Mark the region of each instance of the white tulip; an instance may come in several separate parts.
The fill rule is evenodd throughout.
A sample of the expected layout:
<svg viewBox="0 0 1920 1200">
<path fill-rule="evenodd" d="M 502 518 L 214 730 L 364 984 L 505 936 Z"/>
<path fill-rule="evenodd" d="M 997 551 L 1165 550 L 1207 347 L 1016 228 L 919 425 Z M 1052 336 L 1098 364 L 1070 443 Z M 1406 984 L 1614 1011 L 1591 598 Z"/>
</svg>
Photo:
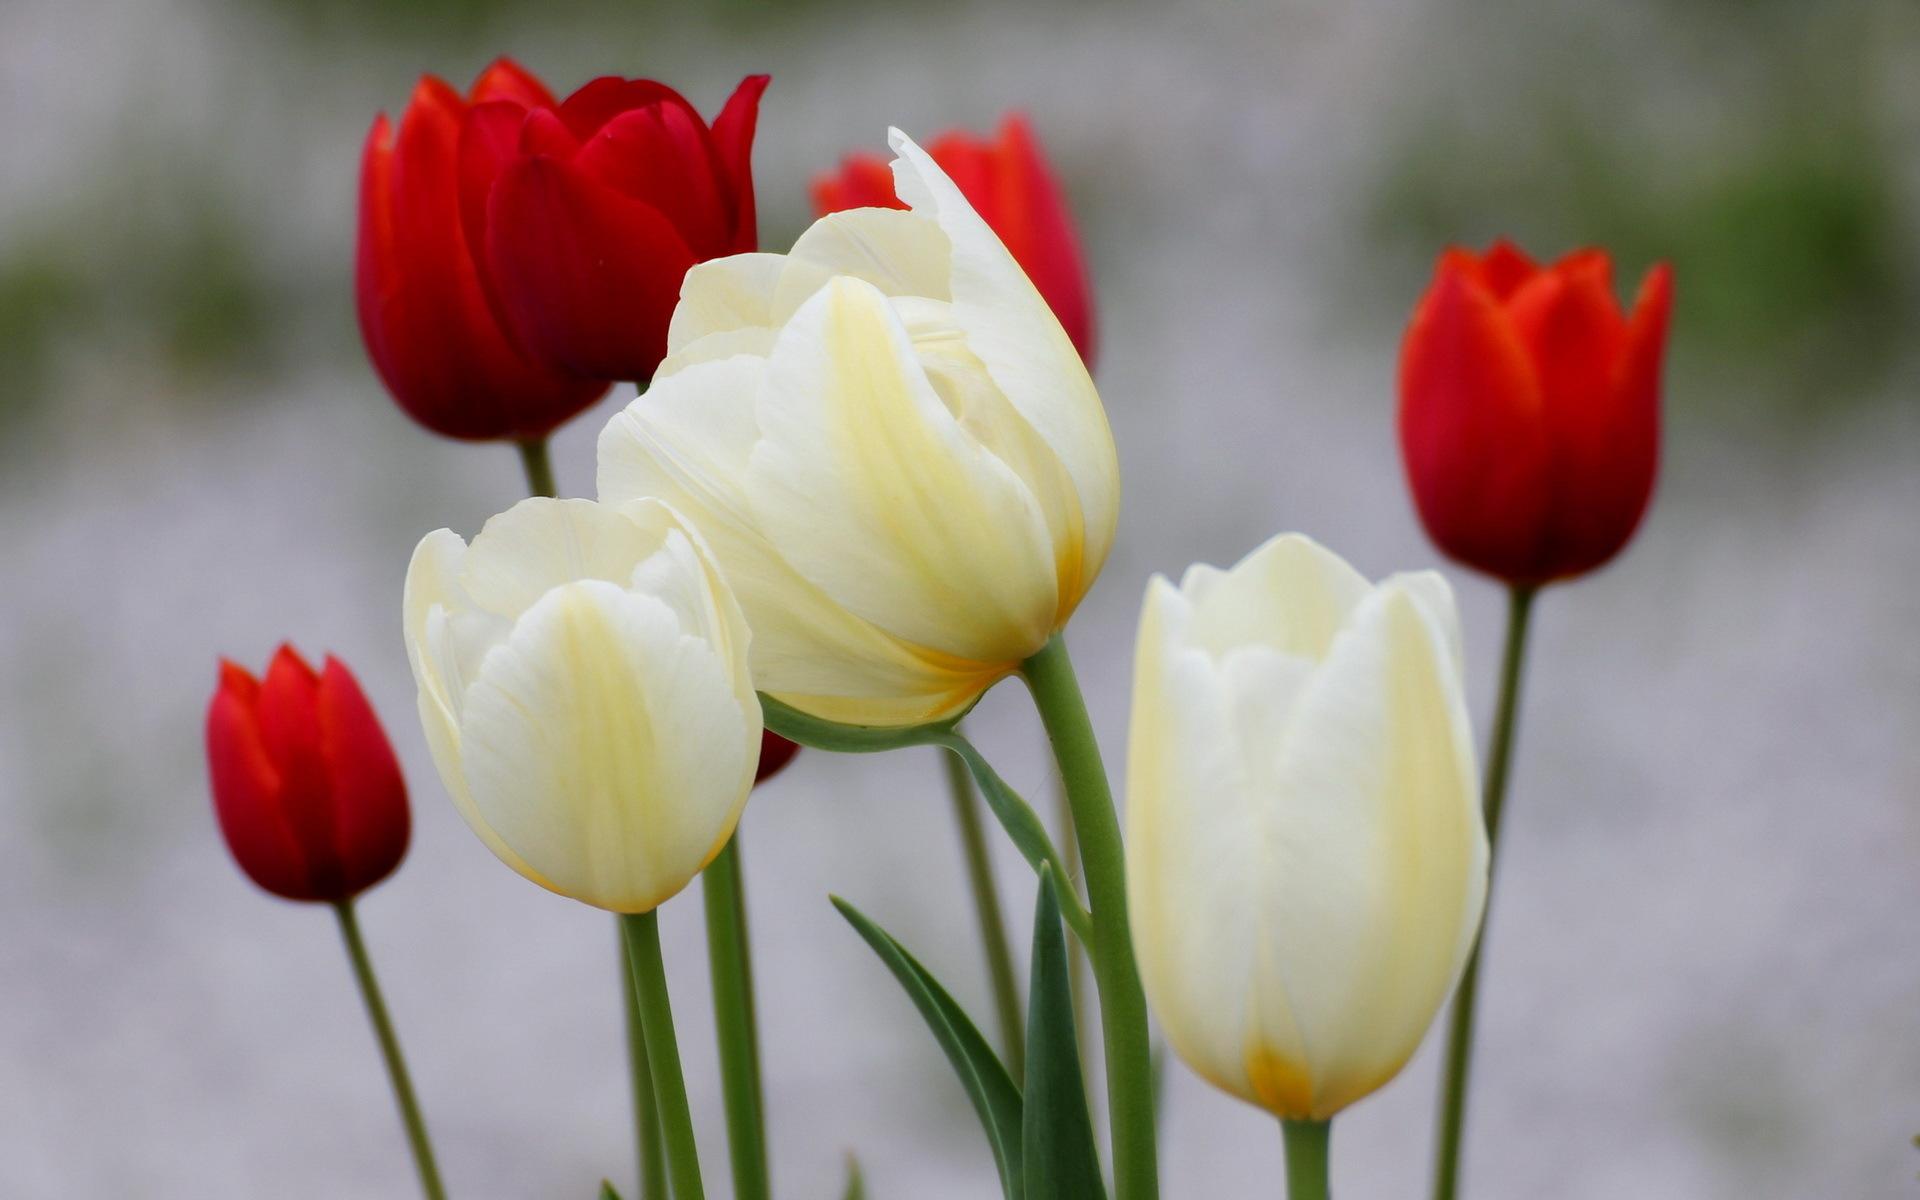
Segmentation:
<svg viewBox="0 0 1920 1200">
<path fill-rule="evenodd" d="M 689 271 L 669 333 L 669 354 L 646 393 L 610 422 L 599 441 L 601 500 L 663 499 L 687 515 L 711 545 L 754 628 L 754 672 L 760 688 L 813 715 L 856 724 L 905 725 L 956 714 L 1059 632 L 1098 574 L 1112 543 L 1118 500 L 1117 458 L 1100 400 L 1073 344 L 1009 253 L 939 167 L 907 137 L 894 131 L 896 190 L 913 210 L 859 209 L 822 217 L 786 255 L 752 254 L 710 261 Z"/>
<path fill-rule="evenodd" d="M 1127 814 L 1129 906 L 1145 991 L 1175 1050 L 1201 1077 L 1283 1118 L 1323 1120 L 1383 1085 L 1405 1065 L 1454 986 L 1475 940 L 1486 898 L 1488 850 L 1463 687 L 1458 622 L 1450 589 L 1434 572 L 1398 575 L 1372 586 L 1343 560 L 1305 537 L 1289 534 L 1268 542 L 1229 571 L 1195 565 L 1176 588 L 1162 576 L 1148 585 L 1138 638 L 1130 747 Z"/>
<path fill-rule="evenodd" d="M 706 549 L 669 507 L 651 501 L 615 508 L 584 500 L 529 499 L 489 521 L 470 546 L 446 528 L 427 535 L 415 551 L 405 584 L 405 633 L 423 723 L 438 770 L 463 816 L 498 857 L 525 876 L 555 892 L 616 912 L 647 912 L 685 887 L 730 839 L 754 779 L 762 730 L 760 708 L 747 668 L 749 629 Z"/>
</svg>

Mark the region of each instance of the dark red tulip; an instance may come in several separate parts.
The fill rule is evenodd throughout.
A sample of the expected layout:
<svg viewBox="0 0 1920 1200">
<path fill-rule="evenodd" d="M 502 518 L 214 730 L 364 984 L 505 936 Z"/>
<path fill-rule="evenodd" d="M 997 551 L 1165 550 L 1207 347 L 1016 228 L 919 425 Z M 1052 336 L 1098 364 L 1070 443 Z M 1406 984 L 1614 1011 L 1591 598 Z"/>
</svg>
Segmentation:
<svg viewBox="0 0 1920 1200">
<path fill-rule="evenodd" d="M 786 767 L 796 755 L 799 748 L 797 744 L 776 734 L 769 730 L 765 730 L 756 775 L 756 785 L 770 779 Z"/>
<path fill-rule="evenodd" d="M 528 356 L 509 339 L 487 298 L 477 261 L 462 227 L 461 132 L 475 108 L 551 109 L 553 101 L 538 80 L 504 58 L 483 72 L 465 99 L 437 77 L 422 77 L 404 113 L 396 140 L 384 113 L 376 117 L 366 141 L 362 164 L 356 278 L 359 322 L 368 353 L 383 382 L 403 410 L 431 431 L 463 439 L 539 438 L 592 403 L 607 389 L 607 377 L 587 378 Z"/>
<path fill-rule="evenodd" d="M 484 247 L 493 298 L 519 343 L 537 356 L 589 377 L 645 382 L 665 354 L 667 328 L 686 270 L 700 261 L 758 248 L 750 156 L 759 105 L 768 76 L 745 78 L 710 127 L 681 95 L 657 82 L 606 77 L 591 81 L 558 106 L 477 105 L 462 145 L 463 202 L 470 245 Z"/>
<path fill-rule="evenodd" d="M 378 719 L 349 670 L 330 655 L 318 675 L 290 646 L 281 646 L 262 681 L 230 661 L 222 660 L 219 682 L 207 712 L 206 743 L 215 809 L 230 851 L 248 876 L 269 892 L 292 900 L 338 902 L 352 897 L 384 879 L 399 864 L 409 841 L 410 819 L 405 785 L 397 762 Z"/>
<path fill-rule="evenodd" d="M 995 141 L 957 130 L 941 135 L 927 150 L 1007 247 L 1048 304 L 1090 368 L 1094 361 L 1096 320 L 1089 276 L 1066 195 L 1025 117 L 1016 113 L 1004 117 Z M 888 160 L 872 153 L 847 155 L 836 172 L 816 177 L 811 189 L 815 210 L 821 214 L 861 207 L 906 207 L 895 196 Z"/>
<path fill-rule="evenodd" d="M 1504 240 L 1483 255 L 1448 249 L 1405 334 L 1400 367 L 1399 433 L 1410 485 L 1424 526 L 1439 548 L 1458 561 L 1516 585 L 1534 586 L 1588 572 L 1612 558 L 1630 539 L 1650 502 L 1659 457 L 1661 372 L 1672 294 L 1671 271 L 1662 263 L 1647 273 L 1631 312 L 1623 313 L 1612 290 L 1611 261 L 1604 250 L 1581 250 L 1544 269 Z"/>
</svg>

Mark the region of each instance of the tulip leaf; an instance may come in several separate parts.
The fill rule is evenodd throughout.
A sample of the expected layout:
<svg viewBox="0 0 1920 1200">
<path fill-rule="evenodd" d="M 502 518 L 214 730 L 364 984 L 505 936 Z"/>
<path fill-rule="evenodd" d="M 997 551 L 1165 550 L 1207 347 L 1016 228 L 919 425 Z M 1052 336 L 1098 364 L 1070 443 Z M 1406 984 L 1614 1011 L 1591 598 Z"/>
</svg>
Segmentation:
<svg viewBox="0 0 1920 1200">
<path fill-rule="evenodd" d="M 1022 1161 L 1022 1102 L 1020 1090 L 975 1024 L 925 968 L 894 939 L 840 897 L 830 897 L 836 908 L 877 954 L 909 995 L 956 1071 L 980 1119 L 995 1159 L 1006 1200 L 1022 1200 L 1025 1194 Z"/>
<path fill-rule="evenodd" d="M 1105 1189 L 1085 1090 L 1075 1027 L 1067 950 L 1051 867 L 1041 867 L 1032 949 L 1023 1126 L 1023 1153 L 1026 1195 L 1054 1200 L 1105 1200 Z"/>
<path fill-rule="evenodd" d="M 843 724 L 807 714 L 765 693 L 759 693 L 765 726 L 776 734 L 809 748 L 841 753 L 871 753 L 936 743 L 942 737 L 951 733 L 959 718 L 915 726 L 887 727 Z"/>
<path fill-rule="evenodd" d="M 1043 823 L 1027 802 L 1003 780 L 974 745 L 959 731 L 949 731 L 935 741 L 965 761 L 991 811 L 1027 862 L 1042 879 L 1050 879 L 1064 915 L 1082 944 L 1090 944 L 1091 918 L 1074 893 L 1063 862 Z"/>
<path fill-rule="evenodd" d="M 597 1200 L 621 1200 L 619 1194 L 614 1188 L 610 1181 L 603 1180 Z"/>
<path fill-rule="evenodd" d="M 847 1157 L 847 1181 L 841 1200 L 865 1200 L 866 1194 L 863 1175 L 857 1158 L 850 1153 Z"/>
</svg>

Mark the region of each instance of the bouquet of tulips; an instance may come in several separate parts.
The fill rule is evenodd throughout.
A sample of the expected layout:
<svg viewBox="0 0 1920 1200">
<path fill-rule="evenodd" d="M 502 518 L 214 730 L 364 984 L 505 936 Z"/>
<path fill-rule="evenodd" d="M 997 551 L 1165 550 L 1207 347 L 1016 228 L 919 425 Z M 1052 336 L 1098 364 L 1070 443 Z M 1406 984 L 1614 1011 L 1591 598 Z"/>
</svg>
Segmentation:
<svg viewBox="0 0 1920 1200">
<path fill-rule="evenodd" d="M 504 59 L 462 94 L 423 78 L 397 127 L 375 120 L 363 156 L 357 277 L 359 319 L 372 364 L 400 407 L 437 434 L 518 446 L 530 491 L 468 539 L 442 528 L 419 540 L 397 606 L 425 736 L 451 802 L 498 859 L 533 882 L 619 919 L 643 1200 L 699 1200 L 719 1156 L 697 1148 L 684 1073 L 708 1065 L 677 1043 L 655 913 L 701 880 L 733 1196 L 772 1196 L 738 822 L 755 789 L 796 753 L 942 748 L 969 872 L 995 1009 L 991 1035 L 879 920 L 834 901 L 920 1013 L 973 1104 L 1004 1196 L 1040 1200 L 1158 1196 L 1155 1030 L 1192 1071 L 1281 1123 L 1289 1196 L 1326 1197 L 1332 1118 L 1395 1078 L 1453 996 L 1438 1123 L 1435 1200 L 1458 1190 L 1483 917 L 1514 737 L 1528 617 L 1540 589 L 1598 568 L 1632 537 L 1654 485 L 1670 276 L 1657 266 L 1624 312 L 1600 250 L 1541 266 L 1511 245 L 1444 252 L 1401 346 L 1399 438 L 1417 511 L 1443 552 L 1507 585 L 1512 603 L 1485 772 L 1463 699 L 1468 655 L 1447 580 L 1427 569 L 1371 581 L 1306 534 L 1280 534 L 1225 570 L 1203 565 L 1146 584 L 1136 646 L 1123 821 L 1064 636 L 1114 546 L 1121 497 L 1116 451 L 1093 379 L 1094 302 L 1066 199 L 1026 121 L 1010 117 L 996 138 L 887 136 L 892 156 L 854 155 L 813 184 L 819 219 L 783 254 L 759 250 L 750 157 L 765 76 L 746 79 L 711 123 L 663 83 L 603 77 L 558 102 L 538 79 Z M 268 892 L 335 908 L 428 1198 L 444 1196 L 427 1129 L 355 917 L 354 898 L 395 870 L 409 842 L 408 792 L 379 720 L 343 663 L 314 668 L 284 646 L 261 678 L 224 662 L 205 728 L 214 803 L 234 858 Z M 1057 762 L 1069 819 L 1053 831 L 968 739 L 963 718 L 1009 676 L 1026 685 Z M 594 498 L 557 498 L 546 439 L 620 380 L 640 391 L 600 432 Z M 991 871 L 986 813 L 1038 876 L 1024 993 Z M 1075 1004 L 1083 953 L 1098 1011 Z"/>
</svg>

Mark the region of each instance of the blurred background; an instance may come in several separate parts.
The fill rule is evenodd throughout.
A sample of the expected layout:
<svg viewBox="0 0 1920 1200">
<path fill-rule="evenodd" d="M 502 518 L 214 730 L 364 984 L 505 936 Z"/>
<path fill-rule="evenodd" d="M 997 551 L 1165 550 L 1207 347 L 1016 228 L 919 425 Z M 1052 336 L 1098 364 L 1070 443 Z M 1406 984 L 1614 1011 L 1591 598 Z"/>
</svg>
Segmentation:
<svg viewBox="0 0 1920 1200">
<path fill-rule="evenodd" d="M 415 789 L 412 857 L 362 911 L 457 1196 L 578 1197 L 632 1176 L 612 922 L 502 869 L 455 817 L 423 750 L 399 634 L 399 581 L 418 536 L 443 524 L 467 534 L 522 493 L 512 450 L 437 441 L 392 408 L 362 357 L 349 285 L 359 145 L 376 109 L 397 113 L 422 70 L 465 84 L 494 55 L 511 52 L 563 92 L 599 72 L 659 76 L 711 112 L 745 72 L 772 71 L 756 156 L 764 244 L 781 248 L 805 225 L 808 176 L 898 124 L 922 137 L 1026 108 L 1066 178 L 1094 263 L 1102 329 L 1100 375 L 1127 481 L 1121 541 L 1072 638 L 1111 762 L 1121 764 L 1134 616 L 1148 574 L 1234 559 L 1279 528 L 1307 530 L 1374 575 L 1433 562 L 1402 487 L 1391 421 L 1398 333 L 1441 245 L 1511 233 L 1540 255 L 1598 242 L 1617 251 L 1622 292 L 1658 257 L 1677 268 L 1664 477 L 1649 523 L 1619 563 L 1542 601 L 1491 945 L 1467 1172 L 1475 1197 L 1897 1197 L 1920 1187 L 1920 625 L 1920 11 L 1907 1 L 1531 0 L 872 3 L 861 0 L 614 4 L 577 0 L 5 0 L 0 23 L 0 997 L 0 1196 L 409 1197 L 415 1190 L 383 1077 L 328 914 L 256 894 L 227 859 L 211 817 L 199 739 L 218 653 L 259 668 L 281 638 L 349 660 L 389 723 Z M 991 1163 L 962 1093 L 901 993 L 824 900 L 843 893 L 913 946 L 984 1020 L 984 979 L 937 764 L 918 752 L 857 761 L 810 753 L 755 799 L 742 828 L 761 981 L 774 1160 L 785 1197 L 837 1196 L 847 1152 L 861 1156 L 874 1197 L 971 1200 L 994 1194 Z M 1280 1139 L 1269 1121 L 1171 1065 L 1163 1165 L 1170 1199 L 1278 1195 Z M 1341 1119 L 1334 1166 L 1343 1197 L 1419 1196 L 1427 1171 L 1437 1038 L 1397 1083 Z M 697 899 L 664 910 L 683 1039 L 714 1195 L 727 1193 Z M 1008 777 L 1044 798 L 1047 771 L 1027 698 L 1015 685 L 988 697 L 976 731 Z M 1458 571 L 1478 713 L 1491 700 L 1500 593 Z M 590 491 L 592 439 L 622 392 L 561 433 L 562 491 Z M 1009 851 L 999 865 L 1011 912 L 1025 925 L 1032 880 Z"/>
</svg>

